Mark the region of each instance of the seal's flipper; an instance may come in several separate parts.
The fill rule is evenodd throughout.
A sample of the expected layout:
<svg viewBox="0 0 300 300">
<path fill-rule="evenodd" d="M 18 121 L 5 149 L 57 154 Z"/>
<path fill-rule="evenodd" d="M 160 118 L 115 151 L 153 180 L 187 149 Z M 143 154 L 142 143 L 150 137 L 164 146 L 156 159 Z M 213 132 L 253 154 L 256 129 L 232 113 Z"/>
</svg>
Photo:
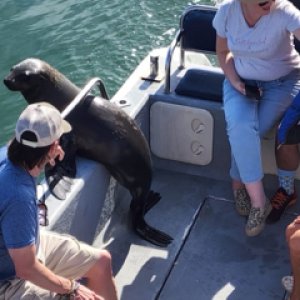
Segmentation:
<svg viewBox="0 0 300 300">
<path fill-rule="evenodd" d="M 47 171 L 46 181 L 49 187 L 49 189 L 54 196 L 59 199 L 62 200 L 66 199 L 66 195 L 71 189 L 72 183 L 68 177 L 64 176 L 60 176 L 60 174 L 49 174 L 54 170 L 51 170 Z"/>
<path fill-rule="evenodd" d="M 134 230 L 144 239 L 151 243 L 161 247 L 165 247 L 169 245 L 173 240 L 173 238 L 167 234 L 159 230 L 158 230 L 147 224 L 144 218 L 145 214 L 155 205 L 159 202 L 161 198 L 160 193 L 155 192 L 151 190 L 149 192 L 144 194 L 137 197 L 133 197 L 130 206 L 131 211 L 132 215 L 132 222 Z"/>
<path fill-rule="evenodd" d="M 76 150 L 77 150 L 75 142 L 75 138 L 72 132 L 62 136 L 60 140 L 60 144 L 65 153 L 65 158 L 61 161 L 56 160 L 55 166 L 47 165 L 45 169 L 45 174 L 47 183 L 52 194 L 60 200 L 64 200 L 66 197 L 66 193 L 70 191 L 72 183 L 72 178 L 74 178 L 76 174 Z"/>
<path fill-rule="evenodd" d="M 63 183 L 63 179 L 58 180 L 53 177 L 49 177 L 48 179 L 47 177 L 47 182 L 49 186 L 49 188 L 51 192 L 56 198 L 60 200 L 64 200 L 66 199 L 66 195 L 68 191 L 69 190 L 66 190 Z"/>
<path fill-rule="evenodd" d="M 73 132 L 72 131 L 68 133 L 63 135 L 60 139 L 60 145 L 64 151 L 65 155 L 64 159 L 57 164 L 56 163 L 57 169 L 62 169 L 59 174 L 70 178 L 74 178 L 76 175 L 76 155 L 77 149 L 75 136 Z"/>
<path fill-rule="evenodd" d="M 167 234 L 150 226 L 146 223 L 144 219 L 140 219 L 138 222 L 134 222 L 134 229 L 137 233 L 139 235 L 144 239 L 150 242 L 151 243 L 161 247 L 165 247 L 169 245 L 173 240 L 173 238 Z"/>
<path fill-rule="evenodd" d="M 144 214 L 145 214 L 154 206 L 160 201 L 161 197 L 160 193 L 156 192 L 155 192 L 151 190 L 149 193 L 145 207 L 145 209 Z"/>
</svg>

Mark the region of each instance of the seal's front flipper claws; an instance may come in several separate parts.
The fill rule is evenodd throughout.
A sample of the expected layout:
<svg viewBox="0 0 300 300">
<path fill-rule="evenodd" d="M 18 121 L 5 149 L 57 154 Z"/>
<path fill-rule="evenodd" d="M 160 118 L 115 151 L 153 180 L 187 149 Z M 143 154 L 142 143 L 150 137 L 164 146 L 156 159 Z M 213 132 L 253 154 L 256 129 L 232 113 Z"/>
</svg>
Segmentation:
<svg viewBox="0 0 300 300">
<path fill-rule="evenodd" d="M 173 240 L 173 238 L 167 234 L 150 226 L 143 220 L 141 220 L 136 226 L 134 229 L 138 234 L 139 235 L 144 239 L 155 245 L 162 247 L 167 247 Z"/>
<path fill-rule="evenodd" d="M 67 192 L 69 192 L 71 187 L 70 186 L 68 181 L 64 181 L 64 177 L 62 177 L 58 174 L 50 175 L 49 173 L 47 174 L 46 175 L 46 181 L 49 187 L 50 192 L 57 198 L 60 200 L 65 200 Z"/>
<path fill-rule="evenodd" d="M 136 232 L 144 239 L 155 245 L 162 247 L 167 247 L 173 240 L 174 239 L 170 236 L 164 233 L 149 226 L 148 228 L 142 228 L 144 229 L 136 228 Z"/>
</svg>

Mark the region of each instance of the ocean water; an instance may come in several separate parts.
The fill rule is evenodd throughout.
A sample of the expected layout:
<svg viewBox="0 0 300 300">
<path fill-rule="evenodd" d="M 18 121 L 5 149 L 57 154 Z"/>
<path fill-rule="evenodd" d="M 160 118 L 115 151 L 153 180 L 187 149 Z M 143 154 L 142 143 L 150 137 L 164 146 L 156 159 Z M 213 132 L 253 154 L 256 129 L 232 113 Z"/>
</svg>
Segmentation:
<svg viewBox="0 0 300 300">
<path fill-rule="evenodd" d="M 209 0 L 197 0 L 193 2 L 182 0 L 130 0 L 124 1 L 108 0 L 0 0 L 0 9 L 1 54 L 0 63 L 0 145 L 4 145 L 13 135 L 15 123 L 19 114 L 27 104 L 20 93 L 9 91 L 2 82 L 12 66 L 26 58 L 33 57 L 39 58 L 47 62 L 65 75 L 78 86 L 82 86 L 91 78 L 97 76 L 103 80 L 110 96 L 114 94 L 138 64 L 149 51 L 154 48 L 167 46 L 173 39 L 179 23 L 179 18 L 182 12 L 188 5 L 201 3 L 208 4 Z"/>
</svg>

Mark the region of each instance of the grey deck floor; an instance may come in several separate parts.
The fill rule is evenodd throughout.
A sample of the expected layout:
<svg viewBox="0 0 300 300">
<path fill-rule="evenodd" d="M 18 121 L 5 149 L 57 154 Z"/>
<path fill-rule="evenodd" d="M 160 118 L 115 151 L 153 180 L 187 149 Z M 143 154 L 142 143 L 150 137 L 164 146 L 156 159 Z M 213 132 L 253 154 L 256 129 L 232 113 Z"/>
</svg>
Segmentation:
<svg viewBox="0 0 300 300">
<path fill-rule="evenodd" d="M 201 300 L 217 299 L 244 300 L 275 300 L 284 298 L 284 290 L 281 285 L 281 277 L 290 273 L 289 257 L 284 235 L 285 226 L 294 219 L 295 208 L 284 215 L 278 224 L 267 225 L 262 234 L 257 237 L 249 238 L 244 234 L 244 227 L 246 220 L 235 212 L 229 182 L 213 180 L 199 177 L 164 171 L 156 171 L 152 189 L 160 192 L 162 196 L 161 202 L 154 207 L 147 215 L 147 221 L 153 226 L 167 232 L 174 237 L 174 241 L 168 248 L 161 248 L 151 245 L 131 232 L 128 212 L 130 198 L 126 190 L 121 190 L 119 194 L 122 199 L 118 200 L 111 220 L 95 241 L 96 246 L 105 243 L 107 249 L 111 251 L 113 258 L 113 267 L 121 300 L 149 299 L 174 300 L 178 299 Z"/>
</svg>

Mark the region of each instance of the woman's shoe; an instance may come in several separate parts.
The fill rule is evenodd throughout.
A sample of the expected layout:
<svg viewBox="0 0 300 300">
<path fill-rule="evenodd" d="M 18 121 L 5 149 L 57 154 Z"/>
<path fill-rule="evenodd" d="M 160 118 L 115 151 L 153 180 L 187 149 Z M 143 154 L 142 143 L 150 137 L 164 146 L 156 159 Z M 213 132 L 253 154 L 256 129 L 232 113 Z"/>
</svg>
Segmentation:
<svg viewBox="0 0 300 300">
<path fill-rule="evenodd" d="M 238 213 L 242 216 L 248 216 L 250 213 L 251 207 L 251 203 L 250 198 L 245 188 L 241 188 L 233 191 L 235 204 L 235 207 Z"/>
<path fill-rule="evenodd" d="M 257 208 L 253 207 L 250 209 L 250 213 L 247 222 L 245 230 L 247 235 L 252 237 L 257 235 L 263 231 L 265 225 L 265 221 L 270 212 L 272 208 L 268 199 L 266 199 L 266 202 L 264 208 Z"/>
</svg>

